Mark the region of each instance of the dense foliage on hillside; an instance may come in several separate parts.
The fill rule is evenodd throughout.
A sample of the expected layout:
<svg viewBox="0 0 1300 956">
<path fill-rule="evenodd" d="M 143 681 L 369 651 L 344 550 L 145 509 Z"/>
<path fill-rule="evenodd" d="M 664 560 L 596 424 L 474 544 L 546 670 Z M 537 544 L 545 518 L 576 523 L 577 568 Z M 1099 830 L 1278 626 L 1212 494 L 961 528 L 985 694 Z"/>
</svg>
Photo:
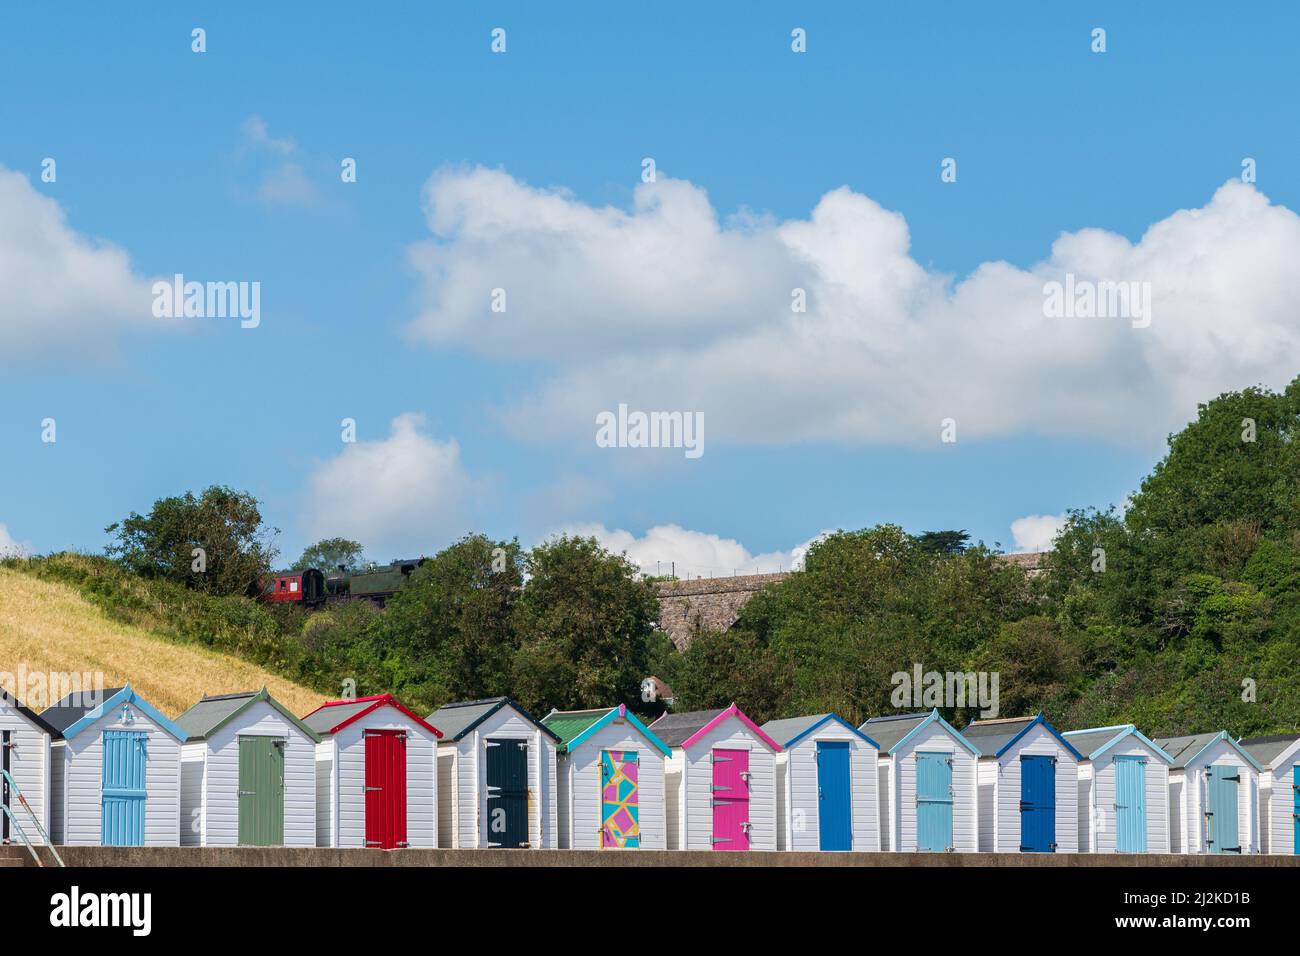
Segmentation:
<svg viewBox="0 0 1300 956">
<path fill-rule="evenodd" d="M 746 606 L 737 625 L 726 634 L 704 635 L 662 675 L 673 684 L 683 706 L 709 706 L 742 700 L 757 717 L 835 710 L 855 720 L 891 710 L 892 675 L 921 664 L 926 671 L 998 672 L 1002 717 L 1043 711 L 1063 728 L 1133 722 L 1158 735 L 1226 728 L 1237 735 L 1300 729 L 1300 385 L 1300 378 L 1281 394 L 1255 388 L 1224 395 L 1199 408 L 1197 419 L 1169 440 L 1169 449 L 1121 514 L 1114 509 L 1074 511 L 1049 557 L 1047 573 L 1032 579 L 996 562 L 980 547 L 950 556 L 931 554 L 896 527 L 837 534 L 811 548 L 805 572 L 769 589 Z"/>
<path fill-rule="evenodd" d="M 1199 409 L 1198 418 L 1179 434 L 1122 514 L 1114 509 L 1072 511 L 1041 576 L 1031 577 L 957 531 L 911 535 L 891 525 L 831 535 L 809 549 L 805 570 L 758 594 L 726 633 L 703 633 L 681 654 L 653 626 L 659 612 L 652 587 L 625 558 L 607 553 L 592 539 L 558 538 L 528 550 L 476 534 L 457 542 L 420 567 L 383 613 L 358 600 L 310 614 L 292 606 L 263 606 L 244 596 L 248 572 L 238 556 L 246 550 L 267 561 L 255 500 L 223 489 L 161 502 L 148 516 L 133 515 L 120 529 L 114 560 L 67 553 L 3 564 L 73 585 L 115 617 L 150 627 L 165 638 L 224 649 L 324 693 L 393 691 L 423 710 L 453 700 L 508 693 L 535 711 L 626 703 L 644 712 L 638 691 L 641 678 L 653 672 L 674 686 L 678 709 L 740 704 L 757 719 L 834 710 L 854 721 L 898 709 L 895 675 L 915 671 L 997 673 L 1000 716 L 1044 712 L 1062 728 L 1132 722 L 1157 735 L 1226 728 L 1238 736 L 1300 728 L 1300 381 L 1280 394 L 1255 388 L 1221 396 Z M 222 513 L 239 519 L 216 558 L 230 586 L 196 585 L 186 564 L 197 524 L 219 522 Z M 359 560 L 360 544 L 334 541 L 330 552 Z M 974 706 L 943 708 L 959 724 L 974 714 Z"/>
</svg>

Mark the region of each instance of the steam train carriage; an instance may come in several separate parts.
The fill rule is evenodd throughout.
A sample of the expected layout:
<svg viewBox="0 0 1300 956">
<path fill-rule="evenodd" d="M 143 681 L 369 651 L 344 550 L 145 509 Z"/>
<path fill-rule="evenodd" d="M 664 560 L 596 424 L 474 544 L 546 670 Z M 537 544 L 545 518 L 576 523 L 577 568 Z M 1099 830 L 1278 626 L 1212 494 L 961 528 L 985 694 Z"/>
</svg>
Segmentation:
<svg viewBox="0 0 1300 956">
<path fill-rule="evenodd" d="M 381 607 L 404 586 L 409 575 L 424 562 L 425 558 L 395 561 L 390 564 L 359 572 L 338 571 L 327 576 L 318 569 L 278 573 L 267 578 L 262 598 L 266 602 L 294 602 L 310 607 L 349 600 L 363 599 Z"/>
<path fill-rule="evenodd" d="M 291 602 L 313 605 L 323 603 L 326 597 L 326 577 L 317 569 L 308 569 L 300 572 L 287 572 L 273 575 L 268 578 L 262 597 L 265 601 L 274 603 Z"/>
</svg>

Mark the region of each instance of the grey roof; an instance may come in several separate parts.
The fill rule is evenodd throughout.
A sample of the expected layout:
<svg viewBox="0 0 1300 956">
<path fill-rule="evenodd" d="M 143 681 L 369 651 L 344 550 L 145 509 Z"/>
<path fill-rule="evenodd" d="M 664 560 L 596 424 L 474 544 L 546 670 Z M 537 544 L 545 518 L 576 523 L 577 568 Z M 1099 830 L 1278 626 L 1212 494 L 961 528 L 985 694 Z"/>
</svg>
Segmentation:
<svg viewBox="0 0 1300 956">
<path fill-rule="evenodd" d="M 82 718 L 125 689 L 124 687 L 104 688 L 102 692 L 74 692 L 42 712 L 41 716 L 43 720 L 61 734 Z"/>
<path fill-rule="evenodd" d="M 205 737 L 213 730 L 236 713 L 250 701 L 258 696 L 257 692 L 244 692 L 210 697 L 206 696 L 188 710 L 175 719 L 175 723 L 188 734 L 191 739 Z"/>
<path fill-rule="evenodd" d="M 535 718 L 507 696 L 502 696 L 474 701 L 455 702 L 446 704 L 428 716 L 427 720 L 445 734 L 443 740 L 453 741 L 460 740 L 491 715 L 506 706 L 510 706 L 524 718 L 550 736 L 558 743 L 562 740 L 555 732 Z"/>
<path fill-rule="evenodd" d="M 724 712 L 727 708 L 676 713 L 670 712 L 665 714 L 651 724 L 649 729 L 669 748 L 680 747 L 685 740 L 692 736 Z"/>
<path fill-rule="evenodd" d="M 995 756 L 1022 731 L 1029 725 L 1037 721 L 1036 717 L 1005 718 L 1003 719 L 974 721 L 962 730 L 961 734 L 977 746 L 983 755 L 987 757 Z"/>
<path fill-rule="evenodd" d="M 57 729 L 41 716 L 29 709 L 6 691 L 0 686 L 0 706 L 7 706 L 12 708 L 38 728 L 56 738 L 61 738 L 61 731 Z"/>
<path fill-rule="evenodd" d="M 859 729 L 876 741 L 882 752 L 888 752 L 918 726 L 930 717 L 930 711 L 920 713 L 893 715 L 871 718 L 861 725 Z"/>
<path fill-rule="evenodd" d="M 1064 736 L 1075 749 L 1081 754 L 1084 759 L 1089 759 L 1092 754 L 1118 737 L 1127 732 L 1127 727 L 1090 729 L 1079 732 L 1067 732 Z"/>
<path fill-rule="evenodd" d="M 1207 746 L 1221 736 L 1221 732 L 1208 732 L 1187 736 L 1167 738 L 1157 738 L 1153 741 L 1173 758 L 1172 767 L 1177 768 L 1185 768 L 1188 762 Z"/>
<path fill-rule="evenodd" d="M 302 718 L 302 722 L 318 735 L 328 735 L 333 728 L 362 712 L 374 707 L 375 701 L 371 699 L 360 699 L 330 706 L 323 706 Z"/>
<path fill-rule="evenodd" d="M 789 742 L 820 722 L 831 716 L 830 714 L 818 714 L 807 716 L 772 720 L 762 725 L 761 729 L 784 748 Z"/>
<path fill-rule="evenodd" d="M 1271 767 L 1274 760 L 1295 743 L 1300 738 L 1300 734 L 1285 734 L 1252 738 L 1240 741 L 1240 745 L 1263 766 Z"/>
</svg>

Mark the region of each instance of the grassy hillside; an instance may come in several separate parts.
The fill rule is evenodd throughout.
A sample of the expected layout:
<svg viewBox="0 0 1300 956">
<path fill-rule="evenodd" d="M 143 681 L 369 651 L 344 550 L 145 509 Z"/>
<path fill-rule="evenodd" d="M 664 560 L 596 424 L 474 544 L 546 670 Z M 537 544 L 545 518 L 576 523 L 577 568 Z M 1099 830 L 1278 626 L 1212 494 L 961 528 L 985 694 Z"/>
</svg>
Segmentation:
<svg viewBox="0 0 1300 956">
<path fill-rule="evenodd" d="M 129 682 L 170 717 L 187 709 L 203 695 L 268 687 L 271 694 L 300 716 L 319 705 L 324 695 L 293 683 L 234 656 L 162 636 L 138 626 L 112 620 L 70 586 L 0 567 L 0 671 L 16 672 L 21 662 L 30 671 L 103 672 L 106 686 L 114 686 Z"/>
</svg>

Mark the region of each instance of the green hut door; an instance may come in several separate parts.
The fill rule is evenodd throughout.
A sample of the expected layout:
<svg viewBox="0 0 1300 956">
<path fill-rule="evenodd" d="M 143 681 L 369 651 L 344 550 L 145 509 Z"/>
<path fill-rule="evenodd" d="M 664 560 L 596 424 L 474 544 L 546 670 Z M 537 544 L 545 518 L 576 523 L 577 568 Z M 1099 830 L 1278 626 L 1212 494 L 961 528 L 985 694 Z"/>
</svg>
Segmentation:
<svg viewBox="0 0 1300 956">
<path fill-rule="evenodd" d="M 241 846 L 283 846 L 284 802 L 284 742 L 278 738 L 261 736 L 240 736 L 239 741 L 238 841 Z"/>
</svg>

